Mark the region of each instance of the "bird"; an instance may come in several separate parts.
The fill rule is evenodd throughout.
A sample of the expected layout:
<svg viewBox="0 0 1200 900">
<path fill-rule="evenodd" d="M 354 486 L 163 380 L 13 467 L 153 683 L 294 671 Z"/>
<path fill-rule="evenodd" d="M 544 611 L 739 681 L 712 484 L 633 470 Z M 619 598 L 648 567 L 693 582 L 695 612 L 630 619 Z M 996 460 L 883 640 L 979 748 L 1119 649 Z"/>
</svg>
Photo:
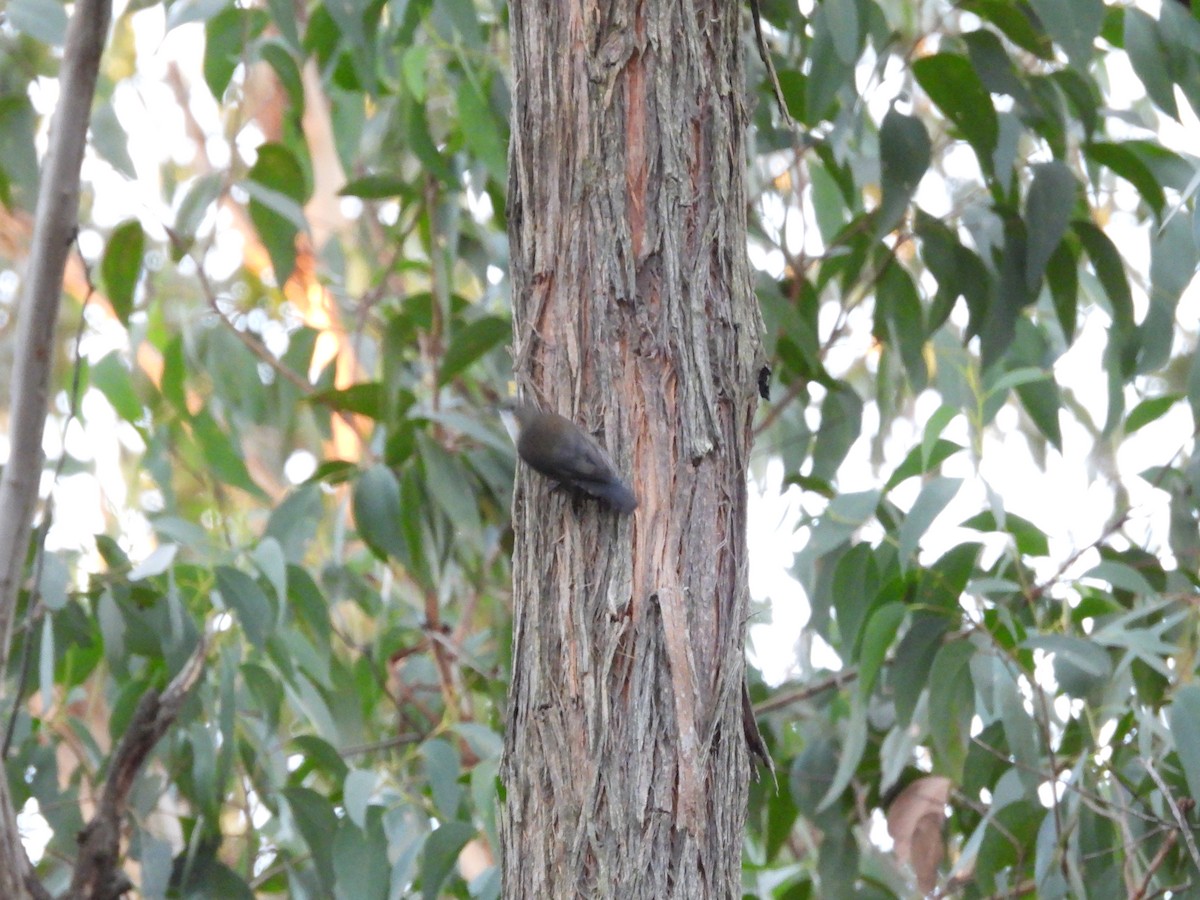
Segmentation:
<svg viewBox="0 0 1200 900">
<path fill-rule="evenodd" d="M 529 467 L 560 484 L 600 499 L 621 515 L 630 514 L 639 503 L 632 489 L 618 476 L 610 459 L 598 442 L 565 417 L 552 412 L 542 411 L 528 403 L 518 401 L 501 404 L 501 413 L 511 415 L 510 434 L 515 430 L 514 438 L 519 456 Z"/>
</svg>

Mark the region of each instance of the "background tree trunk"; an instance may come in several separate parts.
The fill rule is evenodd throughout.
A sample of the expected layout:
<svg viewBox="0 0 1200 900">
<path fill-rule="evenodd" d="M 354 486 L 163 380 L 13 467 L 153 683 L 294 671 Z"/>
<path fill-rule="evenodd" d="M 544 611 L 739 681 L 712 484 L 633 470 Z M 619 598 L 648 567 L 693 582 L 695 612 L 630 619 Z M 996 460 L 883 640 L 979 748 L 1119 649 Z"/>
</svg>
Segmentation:
<svg viewBox="0 0 1200 900">
<path fill-rule="evenodd" d="M 692 4 L 517 1 L 511 7 L 514 78 L 509 209 L 517 377 L 529 398 L 574 420 L 602 442 L 641 500 L 635 515 L 622 519 L 594 502 L 575 498 L 522 469 L 516 497 L 514 660 L 505 760 L 504 883 L 506 897 L 730 897 L 739 895 L 741 847 L 749 768 L 740 707 L 747 608 L 745 479 L 761 355 L 760 320 L 745 254 L 744 134 L 746 121 L 738 4 L 705 0 Z"/>
<path fill-rule="evenodd" d="M 60 99 L 50 131 L 46 157 L 43 164 L 29 258 L 25 269 L 17 318 L 17 351 L 12 368 L 9 431 L 10 453 L 0 478 L 0 680 L 7 673 L 9 653 L 42 467 L 42 440 L 49 399 L 49 379 L 65 264 L 77 228 L 80 170 L 99 64 L 111 16 L 111 0 L 87 0 L 76 5 L 67 34 L 60 77 Z M 21 843 L 8 781 L 0 770 L 0 897 L 17 899 L 40 892 Z M 9 702 L 18 703 L 21 698 L 3 696 L 0 708 L 7 717 Z"/>
</svg>

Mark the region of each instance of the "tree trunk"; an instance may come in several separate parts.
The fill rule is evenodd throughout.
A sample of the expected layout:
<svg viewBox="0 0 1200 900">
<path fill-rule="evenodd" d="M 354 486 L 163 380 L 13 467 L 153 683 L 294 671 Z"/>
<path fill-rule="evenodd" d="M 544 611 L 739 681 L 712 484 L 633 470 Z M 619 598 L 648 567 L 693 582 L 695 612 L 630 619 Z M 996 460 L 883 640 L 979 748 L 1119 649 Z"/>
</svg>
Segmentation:
<svg viewBox="0 0 1200 900">
<path fill-rule="evenodd" d="M 10 454 L 0 479 L 0 681 L 6 677 L 13 628 L 42 470 L 42 441 L 48 405 L 50 372 L 64 270 L 77 225 L 80 170 L 100 60 L 111 17 L 111 0 L 87 0 L 76 4 L 67 33 L 60 76 L 60 99 L 53 119 L 40 181 L 30 253 L 25 269 L 17 315 L 16 352 L 12 370 L 9 430 Z M 5 772 L 0 766 L 0 897 L 16 899 L 44 892 L 31 871 L 16 825 L 16 814 Z M 0 707 L 6 717 L 11 703 L 20 703 L 21 697 L 3 692 Z"/>
<path fill-rule="evenodd" d="M 517 377 L 528 398 L 575 421 L 604 445 L 641 502 L 633 516 L 621 517 L 594 501 L 560 491 L 522 466 L 514 506 L 514 658 L 503 778 L 507 789 L 503 835 L 505 897 L 731 898 L 740 894 L 740 859 L 749 769 L 741 712 L 746 608 L 745 480 L 761 350 L 761 325 L 745 251 L 744 130 L 746 121 L 738 4 L 720 0 L 591 3 L 515 0 L 511 5 L 514 81 L 509 207 Z"/>
</svg>

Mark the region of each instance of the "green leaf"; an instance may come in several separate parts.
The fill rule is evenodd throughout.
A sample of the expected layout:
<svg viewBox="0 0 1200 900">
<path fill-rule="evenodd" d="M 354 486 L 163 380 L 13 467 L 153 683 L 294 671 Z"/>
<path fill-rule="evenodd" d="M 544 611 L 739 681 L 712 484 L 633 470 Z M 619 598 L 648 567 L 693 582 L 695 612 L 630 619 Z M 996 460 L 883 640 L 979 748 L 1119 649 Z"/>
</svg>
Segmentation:
<svg viewBox="0 0 1200 900">
<path fill-rule="evenodd" d="M 866 747 L 868 733 L 867 706 L 862 694 L 856 694 L 852 700 L 849 718 L 845 725 L 845 733 L 841 744 L 837 770 L 828 786 L 817 810 L 822 812 L 835 802 L 850 783 L 863 757 Z"/>
<path fill-rule="evenodd" d="M 982 169 L 989 174 L 992 170 L 992 155 L 996 147 L 999 130 L 998 120 L 990 96 L 967 58 L 957 54 L 943 52 L 922 58 L 913 63 L 913 73 L 921 87 L 942 112 L 961 132 L 974 149 Z"/>
<path fill-rule="evenodd" d="M 128 220 L 113 230 L 105 249 L 100 268 L 107 295 L 121 323 L 126 326 L 133 307 L 133 297 L 142 266 L 145 238 L 141 223 L 136 220 Z"/>
<path fill-rule="evenodd" d="M 906 613 L 905 604 L 898 602 L 892 602 L 884 605 L 875 611 L 867 621 L 863 634 L 859 659 L 859 692 L 861 697 L 865 698 L 869 696 L 874 687 L 876 679 Z"/>
<path fill-rule="evenodd" d="M 67 25 L 67 16 L 64 5 L 56 0 L 10 0 L 6 7 L 6 17 L 12 27 L 34 39 L 52 47 L 61 47 L 65 40 Z"/>
<path fill-rule="evenodd" d="M 926 686 L 935 655 L 943 637 L 950 630 L 950 620 L 944 616 L 925 613 L 917 613 L 904 637 L 897 646 L 893 661 L 888 672 L 888 683 L 893 689 L 897 720 L 902 725 L 909 725 L 922 692 Z"/>
<path fill-rule="evenodd" d="M 220 195 L 222 190 L 221 176 L 215 172 L 196 178 L 188 187 L 179 205 L 175 221 L 172 248 L 172 256 L 177 262 L 181 255 L 181 250 L 185 250 L 190 244 L 208 212 Z"/>
<path fill-rule="evenodd" d="M 908 478 L 934 470 L 947 458 L 965 449 L 962 445 L 939 438 L 926 450 L 924 444 L 913 448 L 889 478 L 884 489 L 888 493 L 896 486 Z"/>
<path fill-rule="evenodd" d="M 942 404 L 930 417 L 925 426 L 920 447 L 922 469 L 927 472 L 930 467 L 930 460 L 934 452 L 934 448 L 940 443 L 940 437 L 943 431 L 959 413 L 958 409 L 950 405 Z"/>
<path fill-rule="evenodd" d="M 1142 401 L 1126 416 L 1125 425 L 1125 434 L 1131 434 L 1161 417 L 1184 397 L 1179 394 L 1169 394 L 1163 396 L 1151 398 Z"/>
<path fill-rule="evenodd" d="M 509 319 L 496 316 L 487 316 L 471 322 L 455 331 L 442 358 L 438 374 L 439 385 L 444 385 L 460 374 L 481 357 L 504 341 L 512 338 L 512 325 Z"/>
<path fill-rule="evenodd" d="M 870 604 L 879 591 L 879 577 L 872 547 L 864 542 L 852 547 L 837 560 L 834 570 L 832 586 L 833 603 L 836 609 L 838 639 L 836 648 L 845 660 L 856 659 L 863 621 L 870 611 Z"/>
<path fill-rule="evenodd" d="M 373 805 L 368 811 L 365 827 L 361 828 L 349 820 L 340 821 L 333 845 L 333 866 L 335 874 L 335 900 L 385 900 L 389 897 L 390 869 L 387 840 L 382 825 L 383 809 Z"/>
<path fill-rule="evenodd" d="M 241 449 L 205 408 L 196 414 L 191 421 L 192 431 L 206 464 L 220 480 L 229 485 L 237 487 L 257 497 L 264 497 L 263 492 L 253 480 L 246 466 Z"/>
<path fill-rule="evenodd" d="M 803 121 L 810 126 L 818 123 L 829 115 L 840 90 L 852 81 L 855 66 L 853 62 L 844 61 L 838 47 L 844 44 L 844 36 L 835 35 L 835 13 L 823 3 L 817 6 L 812 15 L 813 38 L 809 48 L 809 70 L 804 80 L 805 92 L 802 109 L 792 111 L 804 113 Z"/>
<path fill-rule="evenodd" d="M 40 699 L 43 709 L 52 709 L 56 694 L 55 690 L 54 667 L 55 661 L 54 616 L 44 616 L 40 633 L 40 638 L 38 656 L 38 675 Z"/>
<path fill-rule="evenodd" d="M 430 46 L 418 43 L 405 49 L 401 58 L 401 69 L 406 87 L 418 103 L 424 103 L 427 95 L 427 87 L 426 76 L 429 69 L 429 62 Z"/>
<path fill-rule="evenodd" d="M 95 106 L 92 113 L 90 128 L 91 144 L 101 157 L 129 180 L 137 180 L 137 171 L 129 152 L 130 138 L 120 122 L 111 101 L 100 101 Z"/>
<path fill-rule="evenodd" d="M 1165 223 L 1153 236 L 1151 250 L 1149 308 L 1138 330 L 1138 347 L 1137 370 L 1139 374 L 1156 373 L 1168 363 L 1176 337 L 1176 312 L 1180 299 L 1197 272 L 1198 247 L 1184 220 L 1177 216 Z"/>
<path fill-rule="evenodd" d="M 352 196 L 367 199 L 383 199 L 406 196 L 411 192 L 411 187 L 409 182 L 399 175 L 376 174 L 365 176 L 351 180 L 338 191 L 338 196 Z"/>
<path fill-rule="evenodd" d="M 1074 341 L 1076 327 L 1078 292 L 1078 260 L 1077 251 L 1069 239 L 1060 242 L 1047 264 L 1045 273 L 1056 315 L 1065 338 L 1068 344 Z"/>
<path fill-rule="evenodd" d="M 840 494 L 830 503 L 825 512 L 814 527 L 805 551 L 814 557 L 819 557 L 848 540 L 874 513 L 879 501 L 880 495 L 878 491 L 861 492 Z"/>
<path fill-rule="evenodd" d="M 166 17 L 166 30 L 169 31 L 182 25 L 198 22 L 205 22 L 231 5 L 231 0 L 178 0 L 169 6 Z"/>
<path fill-rule="evenodd" d="M 1021 402 L 1040 432 L 1058 449 L 1062 451 L 1062 439 L 1059 414 L 1063 404 L 1057 384 L 1050 376 L 1042 379 L 1022 380 L 1015 388 Z M 1051 371 L 1054 361 L 1049 340 L 1040 327 L 1028 319 L 1022 318 L 1016 324 L 1016 339 L 1010 349 L 1007 361 L 1018 372 L 1026 372 L 1036 367 L 1044 367 L 1047 372 Z"/>
<path fill-rule="evenodd" d="M 285 787 L 280 794 L 287 803 L 298 830 L 308 845 L 315 867 L 328 896 L 332 896 L 334 880 L 333 851 L 334 839 L 338 826 L 337 819 L 330 802 L 315 791 L 304 787 Z"/>
<path fill-rule="evenodd" d="M 1095 142 L 1083 145 L 1084 152 L 1088 159 L 1106 167 L 1131 184 L 1138 190 L 1143 199 L 1160 219 L 1166 202 L 1163 186 L 1151 171 L 1139 154 L 1124 143 Z"/>
<path fill-rule="evenodd" d="M 276 37 L 263 40 L 258 49 L 262 59 L 268 63 L 287 93 L 289 102 L 287 113 L 297 121 L 303 117 L 305 109 L 305 95 L 302 77 L 295 57 L 285 42 Z"/>
<path fill-rule="evenodd" d="M 248 640 L 257 648 L 261 649 L 274 628 L 275 616 L 270 599 L 254 579 L 237 569 L 227 566 L 219 566 L 215 570 L 217 588 L 225 604 L 236 612 Z"/>
<path fill-rule="evenodd" d="M 923 319 L 920 299 L 911 275 L 904 267 L 893 261 L 888 264 L 878 281 L 876 292 L 876 318 L 873 333 L 882 342 L 898 350 L 914 392 L 924 389 L 928 379 L 928 372 L 925 360 L 925 339 L 928 332 Z"/>
<path fill-rule="evenodd" d="M 861 432 L 863 403 L 854 389 L 844 382 L 837 382 L 822 401 L 820 426 L 813 449 L 811 476 L 826 481 L 832 481 L 845 457 Z"/>
<path fill-rule="evenodd" d="M 343 793 L 343 803 L 348 819 L 361 830 L 367 826 L 367 812 L 378 781 L 377 775 L 371 771 L 360 769 L 351 769 L 344 780 Z"/>
<path fill-rule="evenodd" d="M 1191 408 L 1195 427 L 1200 428 L 1200 352 L 1194 353 L 1187 379 L 1187 398 Z"/>
<path fill-rule="evenodd" d="M 6 206 L 15 205 L 22 209 L 32 212 L 36 204 L 39 182 L 39 161 L 34 136 L 39 120 L 26 96 L 0 96 L 0 198 Z"/>
<path fill-rule="evenodd" d="M 909 512 L 902 522 L 898 537 L 900 558 L 903 564 L 915 553 L 921 538 L 935 519 L 945 508 L 958 492 L 963 482 L 961 478 L 936 477 L 925 484 Z"/>
<path fill-rule="evenodd" d="M 935 656 L 929 675 L 929 730 L 936 752 L 935 765 L 956 779 L 966 758 L 966 742 L 969 736 L 970 722 L 974 712 L 974 688 L 970 674 L 970 662 L 975 653 L 974 647 L 966 640 L 957 640 L 942 645 Z"/>
<path fill-rule="evenodd" d="M 498 183 L 505 184 L 507 176 L 507 136 L 505 127 L 499 118 L 494 115 L 480 86 L 472 79 L 464 79 L 458 87 L 457 104 L 463 136 L 469 148 L 487 168 L 491 177 Z"/>
<path fill-rule="evenodd" d="M 833 45 L 839 59 L 847 65 L 853 65 L 857 60 L 859 54 L 860 36 L 860 27 L 858 5 L 854 0 L 828 0 L 820 5 L 827 16 Z"/>
<path fill-rule="evenodd" d="M 308 402 L 327 406 L 334 409 L 357 414 L 379 421 L 384 418 L 383 395 L 383 386 L 378 382 L 361 382 L 342 389 L 334 389 L 316 392 L 307 398 Z"/>
<path fill-rule="evenodd" d="M 880 127 L 880 156 L 882 195 L 875 231 L 876 237 L 882 237 L 891 231 L 900 220 L 929 165 L 931 157 L 931 141 L 920 119 L 903 114 L 892 107 L 885 116 Z"/>
<path fill-rule="evenodd" d="M 294 154 L 282 144 L 266 143 L 258 148 L 255 162 L 248 172 L 248 180 L 243 186 L 250 195 L 249 211 L 251 219 L 270 256 L 277 284 L 282 286 L 290 276 L 295 266 L 295 240 L 298 233 L 307 227 L 302 205 L 308 197 L 308 187 L 304 171 Z"/>
<path fill-rule="evenodd" d="M 401 495 L 398 481 L 390 468 L 380 463 L 365 471 L 354 486 L 353 503 L 354 517 L 359 534 L 374 554 L 382 560 L 390 556 L 401 561 L 408 558 L 401 525 Z"/>
<path fill-rule="evenodd" d="M 220 103 L 236 68 L 243 60 L 246 48 L 263 30 L 269 22 L 265 11 L 257 9 L 242 9 L 230 4 L 208 19 L 205 25 L 204 60 L 203 68 L 205 80 L 215 99 Z"/>
<path fill-rule="evenodd" d="M 418 434 L 418 440 L 426 481 L 427 494 L 445 514 L 456 536 L 477 535 L 482 531 L 477 497 L 472 489 L 472 480 L 464 470 L 461 461 L 439 444 L 424 434 Z"/>
<path fill-rule="evenodd" d="M 426 900 L 437 900 L 443 895 L 442 890 L 454 867 L 458 856 L 464 846 L 476 833 L 476 829 L 470 823 L 459 821 L 451 821 L 443 824 L 430 834 L 425 843 L 421 872 L 422 897 Z"/>
<path fill-rule="evenodd" d="M 1114 328 L 1121 330 L 1131 329 L 1134 321 L 1132 295 L 1122 257 L 1116 246 L 1106 234 L 1092 223 L 1077 220 L 1071 225 L 1087 253 L 1109 301 L 1114 321 Z"/>
<path fill-rule="evenodd" d="M 1174 92 L 1174 81 L 1169 70 L 1169 54 L 1163 44 L 1156 21 L 1144 11 L 1134 7 L 1125 10 L 1124 46 L 1135 73 L 1142 82 L 1150 99 L 1167 114 L 1178 120 L 1179 115 Z"/>
<path fill-rule="evenodd" d="M 366 0 L 326 0 L 324 7 L 348 44 L 354 51 L 362 51 L 366 45 L 366 35 L 364 27 L 364 16 L 367 6 Z"/>
<path fill-rule="evenodd" d="M 1057 249 L 1067 229 L 1073 210 L 1078 187 L 1071 170 L 1058 160 L 1034 166 L 1034 173 L 1026 201 L 1027 250 L 1025 271 L 1026 287 L 1031 293 L 1036 290 L 1047 264 Z"/>
<path fill-rule="evenodd" d="M 1179 688 L 1175 693 L 1172 703 L 1167 712 L 1168 723 L 1184 772 L 1191 798 L 1200 796 L 1200 685 L 1189 683 Z"/>
<path fill-rule="evenodd" d="M 1002 359 L 1014 341 L 1022 310 L 1036 299 L 1036 294 L 1027 287 L 1026 270 L 1027 240 L 1023 223 L 1019 221 L 1006 221 L 1004 225 L 1004 241 L 1000 257 L 999 281 L 995 295 L 989 304 L 980 336 L 980 352 L 982 368 L 989 373 L 995 364 Z"/>
<path fill-rule="evenodd" d="M 438 815 L 444 820 L 451 820 L 455 818 L 464 793 L 463 786 L 458 782 L 461 775 L 461 758 L 455 747 L 448 742 L 440 739 L 429 739 L 422 744 L 420 751 L 424 764 L 424 771 L 431 790 Z"/>
<path fill-rule="evenodd" d="M 1083 574 L 1082 578 L 1091 578 L 1107 582 L 1115 589 L 1126 590 L 1144 597 L 1152 597 L 1158 594 L 1140 572 L 1128 565 L 1114 560 L 1104 560 Z"/>
<path fill-rule="evenodd" d="M 1009 0 L 962 0 L 961 8 L 974 13 L 997 28 L 1016 45 L 1043 60 L 1053 60 L 1053 47 L 1049 38 L 1040 23 L 1032 18 L 1026 5 L 1022 3 L 1014 3 Z"/>
<path fill-rule="evenodd" d="M 421 163 L 424 169 L 434 175 L 447 187 L 458 187 L 458 178 L 446 155 L 436 145 L 431 135 L 424 107 L 415 103 L 409 103 L 407 107 L 405 131 L 410 147 Z"/>
<path fill-rule="evenodd" d="M 838 764 L 837 746 L 827 730 L 816 735 L 793 760 L 789 774 L 788 785 L 793 799 L 799 812 L 811 819 L 816 818 L 822 797 L 833 780 Z"/>
<path fill-rule="evenodd" d="M 1031 522 L 1012 513 L 1005 513 L 1003 526 L 998 523 L 993 512 L 989 510 L 976 515 L 961 523 L 963 527 L 985 532 L 1006 532 L 1013 536 L 1018 552 L 1032 556 L 1045 556 L 1049 554 L 1048 537 Z"/>
<path fill-rule="evenodd" d="M 1107 651 L 1092 641 L 1068 635 L 1049 634 L 1032 636 L 1024 641 L 1022 646 L 1041 649 L 1054 655 L 1055 676 L 1060 688 L 1071 696 L 1086 699 L 1091 694 L 1104 688 L 1112 674 L 1112 664 Z"/>
<path fill-rule="evenodd" d="M 1076 69 L 1085 70 L 1093 55 L 1093 44 L 1101 29 L 1105 12 L 1104 0 L 1070 0 L 1069 4 L 1057 0 L 1028 0 L 1050 36 L 1061 46 Z"/>
<path fill-rule="evenodd" d="M 143 417 L 143 406 L 134 389 L 130 372 L 122 361 L 117 351 L 108 354 L 90 368 L 89 377 L 91 384 L 100 390 L 120 417 L 130 423 L 137 423 Z"/>
<path fill-rule="evenodd" d="M 1010 95 L 1024 106 L 1030 106 L 1033 100 L 1028 89 L 1018 76 L 1014 64 L 999 37 L 991 29 L 982 28 L 962 34 L 962 39 L 967 45 L 969 57 L 981 80 L 990 93 Z"/>
</svg>

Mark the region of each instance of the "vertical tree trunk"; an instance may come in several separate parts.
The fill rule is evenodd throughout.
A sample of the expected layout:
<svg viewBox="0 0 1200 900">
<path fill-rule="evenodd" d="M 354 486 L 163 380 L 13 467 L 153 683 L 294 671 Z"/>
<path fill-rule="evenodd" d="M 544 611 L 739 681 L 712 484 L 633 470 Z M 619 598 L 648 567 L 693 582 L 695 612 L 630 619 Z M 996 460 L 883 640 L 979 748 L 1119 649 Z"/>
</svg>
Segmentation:
<svg viewBox="0 0 1200 900">
<path fill-rule="evenodd" d="M 11 382 L 9 430 L 10 454 L 0 479 L 0 683 L 6 677 L 13 629 L 42 468 L 42 439 L 48 407 L 50 373 L 65 263 L 77 228 L 80 170 L 98 69 L 111 16 L 111 0 L 87 0 L 76 4 L 67 33 L 60 74 L 60 99 L 54 115 L 40 181 L 30 252 L 25 269 L 17 315 L 17 333 Z M 0 897 L 19 900 L 35 892 L 44 894 L 29 866 L 16 824 L 16 813 L 4 769 L 0 765 Z M 19 703 L 21 698 L 0 690 L 0 708 L 7 717 L 10 703 Z"/>
<path fill-rule="evenodd" d="M 740 859 L 749 767 L 740 709 L 746 612 L 745 478 L 761 354 L 760 323 L 745 252 L 744 129 L 746 121 L 738 4 L 726 0 L 581 2 L 577 0 L 514 0 L 511 6 L 514 84 L 509 210 L 518 380 L 529 398 L 572 419 L 604 444 L 641 501 L 635 515 L 623 519 L 594 502 L 551 491 L 548 482 L 522 469 L 515 506 L 515 640 L 504 773 L 507 795 L 503 831 L 505 897 L 733 897 L 740 893 Z"/>
</svg>

